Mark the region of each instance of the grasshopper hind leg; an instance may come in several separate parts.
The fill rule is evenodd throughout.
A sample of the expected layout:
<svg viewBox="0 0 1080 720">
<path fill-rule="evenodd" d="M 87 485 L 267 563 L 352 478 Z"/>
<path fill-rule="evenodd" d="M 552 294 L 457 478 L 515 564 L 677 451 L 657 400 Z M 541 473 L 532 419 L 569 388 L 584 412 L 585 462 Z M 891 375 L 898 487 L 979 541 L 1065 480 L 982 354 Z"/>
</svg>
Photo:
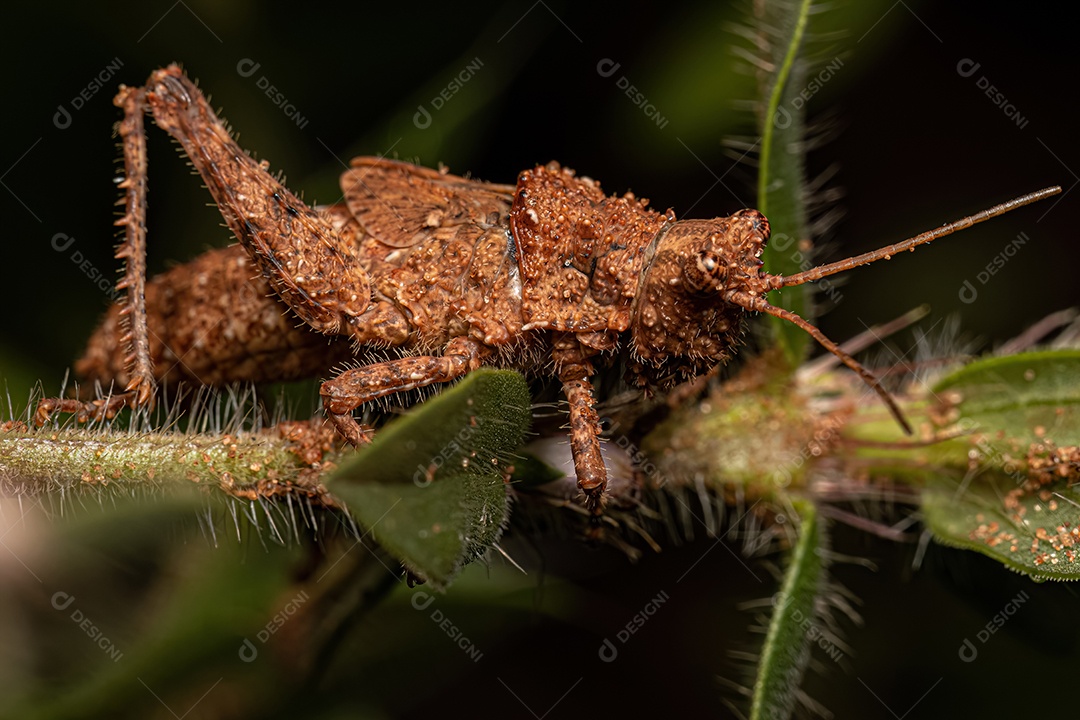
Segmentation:
<svg viewBox="0 0 1080 720">
<path fill-rule="evenodd" d="M 124 116 L 118 125 L 124 162 L 124 178 L 118 185 L 124 191 L 125 212 L 114 224 L 124 228 L 123 238 L 117 247 L 115 257 L 124 261 L 125 271 L 115 289 L 126 292 L 120 311 L 123 333 L 120 339 L 126 348 L 125 362 L 128 380 L 123 392 L 86 402 L 75 399 L 45 398 L 39 402 L 33 419 L 39 427 L 47 423 L 53 413 L 75 413 L 79 422 L 108 420 L 125 407 L 153 407 L 156 385 L 151 357 L 145 295 L 146 287 L 146 212 L 147 160 L 144 115 L 146 108 L 145 89 L 122 86 L 113 103 L 124 111 Z"/>
</svg>

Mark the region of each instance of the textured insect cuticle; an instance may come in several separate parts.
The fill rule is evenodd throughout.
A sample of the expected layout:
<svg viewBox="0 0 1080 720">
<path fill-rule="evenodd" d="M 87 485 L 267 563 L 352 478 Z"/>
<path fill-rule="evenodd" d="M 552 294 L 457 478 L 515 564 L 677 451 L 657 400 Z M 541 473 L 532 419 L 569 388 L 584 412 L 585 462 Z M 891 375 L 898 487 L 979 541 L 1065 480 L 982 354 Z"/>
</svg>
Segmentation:
<svg viewBox="0 0 1080 720">
<path fill-rule="evenodd" d="M 879 251 L 784 278 L 759 274 L 760 255 L 771 230 L 767 218 L 750 208 L 723 219 L 675 221 L 674 212 L 658 213 L 632 193 L 607 196 L 595 181 L 552 162 L 520 173 L 515 186 L 486 183 L 383 158 L 355 158 L 340 179 L 345 202 L 313 211 L 237 144 L 194 83 L 175 65 L 154 72 L 144 89 L 123 89 L 115 101 L 123 107 L 127 236 L 121 252 L 128 266 L 123 282 L 131 297 L 111 310 L 75 370 L 88 380 L 132 390 L 103 402 L 43 400 L 38 415 L 61 409 L 97 420 L 152 401 L 154 384 L 188 380 L 200 384 L 279 381 L 322 375 L 342 361 L 366 355 L 362 363 L 324 382 L 320 392 L 333 425 L 354 444 L 364 436 L 351 411 L 367 403 L 425 386 L 451 382 L 486 364 L 544 375 L 558 374 L 570 407 L 574 464 L 580 485 L 596 494 L 589 507 L 598 514 L 607 477 L 600 451 L 593 390 L 594 360 L 628 350 L 632 360 L 627 379 L 634 387 L 662 386 L 701 374 L 730 358 L 741 339 L 745 312 L 760 310 L 797 324 L 864 378 L 899 413 L 880 383 L 803 318 L 768 305 L 761 297 L 767 290 L 802 283 L 888 256 L 1061 190 L 1047 189 Z M 212 252 L 145 283 L 145 155 L 141 117 L 149 108 L 157 124 L 175 137 L 199 172 L 240 245 Z"/>
</svg>

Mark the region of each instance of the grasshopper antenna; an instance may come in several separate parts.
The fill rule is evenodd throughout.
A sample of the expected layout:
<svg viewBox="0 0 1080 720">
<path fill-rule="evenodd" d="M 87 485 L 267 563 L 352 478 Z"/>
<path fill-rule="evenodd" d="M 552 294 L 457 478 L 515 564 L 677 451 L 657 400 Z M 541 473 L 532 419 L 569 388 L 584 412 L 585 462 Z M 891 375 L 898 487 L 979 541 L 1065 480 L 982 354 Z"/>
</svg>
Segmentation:
<svg viewBox="0 0 1080 720">
<path fill-rule="evenodd" d="M 907 435 L 912 435 L 913 431 L 891 394 L 881 385 L 879 380 L 855 359 L 822 333 L 819 329 L 795 313 L 772 305 L 760 297 L 741 292 L 731 292 L 726 297 L 727 301 L 753 311 L 760 311 L 791 322 L 805 331 L 815 340 L 844 364 L 858 374 L 861 379 L 878 394 Z"/>
<path fill-rule="evenodd" d="M 970 227 L 976 224 L 1060 193 L 1061 186 L 1053 186 L 1021 196 L 983 211 L 918 235 L 901 242 L 836 262 L 820 266 L 788 276 L 772 275 L 766 282 L 766 287 L 770 290 L 799 285 L 813 281 L 883 259 L 888 259 L 904 250 L 913 251 L 915 247 Z"/>
<path fill-rule="evenodd" d="M 788 276 L 770 275 L 765 278 L 764 286 L 769 290 L 800 285 L 883 259 L 888 259 L 902 251 L 913 251 L 915 247 L 970 227 L 978 223 L 1060 193 L 1061 186 L 1054 186 L 1027 194 L 895 244 L 836 262 L 820 266 Z M 893 397 L 868 370 L 810 323 L 795 313 L 772 305 L 759 296 L 741 292 L 730 292 L 727 297 L 728 301 L 753 311 L 760 311 L 791 322 L 807 332 L 810 336 L 852 370 L 879 395 L 906 434 L 911 435 L 913 431 Z"/>
</svg>

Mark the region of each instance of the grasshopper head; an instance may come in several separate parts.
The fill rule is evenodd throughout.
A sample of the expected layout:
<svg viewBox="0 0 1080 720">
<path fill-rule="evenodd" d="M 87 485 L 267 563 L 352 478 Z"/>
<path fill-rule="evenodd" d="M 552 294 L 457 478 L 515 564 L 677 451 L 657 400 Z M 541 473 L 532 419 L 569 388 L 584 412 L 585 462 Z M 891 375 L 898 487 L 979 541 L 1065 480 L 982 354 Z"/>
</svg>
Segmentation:
<svg viewBox="0 0 1080 720">
<path fill-rule="evenodd" d="M 631 322 L 632 344 L 636 362 L 630 367 L 630 380 L 642 384 L 660 385 L 698 374 L 712 365 L 727 360 L 739 339 L 742 314 L 746 311 L 764 312 L 797 325 L 854 372 L 879 395 L 906 433 L 913 432 L 896 402 L 875 376 L 807 320 L 788 310 L 767 303 L 766 292 L 799 285 L 891 257 L 993 217 L 1062 192 L 1060 187 L 1054 186 L 1028 194 L 894 244 L 870 252 L 787 276 L 762 274 L 760 257 L 770 233 L 768 221 L 756 210 L 742 210 L 729 217 L 708 221 L 683 221 L 664 228 L 653 243 L 636 299 Z"/>
<path fill-rule="evenodd" d="M 761 295 L 765 292 L 760 257 L 770 233 L 768 220 L 756 210 L 746 209 L 725 218 L 679 221 L 665 228 L 655 242 L 652 257 L 648 259 L 634 307 L 631 328 L 635 364 L 632 370 L 644 383 L 664 385 L 694 376 L 729 358 L 741 338 L 744 307 L 729 298 Z"/>
</svg>

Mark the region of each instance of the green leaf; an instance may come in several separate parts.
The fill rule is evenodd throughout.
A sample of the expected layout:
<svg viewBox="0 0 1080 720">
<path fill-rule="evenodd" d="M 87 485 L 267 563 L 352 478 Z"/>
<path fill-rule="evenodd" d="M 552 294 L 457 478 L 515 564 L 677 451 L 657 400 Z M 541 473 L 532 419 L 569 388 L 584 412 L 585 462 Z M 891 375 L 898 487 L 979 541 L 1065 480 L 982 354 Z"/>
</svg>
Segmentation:
<svg viewBox="0 0 1080 720">
<path fill-rule="evenodd" d="M 796 693 L 810 658 L 811 632 L 819 632 L 811 620 L 815 617 L 815 605 L 822 585 L 824 570 L 820 552 L 822 538 L 821 521 L 813 504 L 800 502 L 796 507 L 801 515 L 799 539 L 786 570 L 781 591 L 774 598 L 775 610 L 771 619 L 758 667 L 750 716 L 751 720 L 760 720 L 764 718 L 789 718 L 794 709 L 797 698 Z"/>
<path fill-rule="evenodd" d="M 1025 573 L 1037 580 L 1080 580 L 1080 494 L 1068 479 L 1028 489 L 1026 475 L 1011 476 L 995 472 L 979 476 L 968 486 L 959 488 L 936 484 L 923 490 L 921 501 L 925 522 L 937 540 L 943 544 L 974 550 L 997 560 L 1011 569 Z"/>
<path fill-rule="evenodd" d="M 473 372 L 455 386 L 381 429 L 372 444 L 344 464 L 326 481 L 330 491 L 347 502 L 350 512 L 378 543 L 402 562 L 414 575 L 442 589 L 463 565 L 485 552 L 498 538 L 508 518 L 508 496 L 504 477 L 509 456 L 521 444 L 531 418 L 531 398 L 525 381 L 517 372 L 483 369 Z"/>
<path fill-rule="evenodd" d="M 800 0 L 795 11 L 788 3 L 764 2 L 755 21 L 759 28 L 770 28 L 765 59 L 777 72 L 767 77 L 763 96 L 767 102 L 760 120 L 762 133 L 758 182 L 758 209 L 769 219 L 773 234 L 764 254 L 765 269 L 768 273 L 786 275 L 801 271 L 799 243 L 807 237 L 807 228 L 804 189 L 805 103 L 798 97 L 804 88 L 806 61 L 800 55 L 809 19 L 811 0 Z M 770 317 L 778 341 L 793 367 L 802 361 L 810 338 L 795 326 L 778 318 Z M 805 317 L 810 289 L 804 286 L 770 293 L 769 302 Z"/>
<path fill-rule="evenodd" d="M 949 480 L 944 472 L 934 475 L 920 497 L 926 524 L 942 543 L 976 550 L 1036 579 L 1080 579 L 1080 495 L 1075 486 L 1080 476 L 1080 351 L 1060 350 L 991 358 L 974 362 L 939 382 L 933 391 L 946 402 L 946 413 L 966 435 L 949 442 L 963 462 L 957 470 L 963 481 Z"/>
<path fill-rule="evenodd" d="M 1011 443 L 1053 441 L 1059 446 L 1080 444 L 1080 350 L 1054 350 L 983 359 L 970 364 L 940 381 L 934 388 L 934 393 L 956 407 L 962 420 L 985 432 L 1004 433 Z"/>
</svg>

